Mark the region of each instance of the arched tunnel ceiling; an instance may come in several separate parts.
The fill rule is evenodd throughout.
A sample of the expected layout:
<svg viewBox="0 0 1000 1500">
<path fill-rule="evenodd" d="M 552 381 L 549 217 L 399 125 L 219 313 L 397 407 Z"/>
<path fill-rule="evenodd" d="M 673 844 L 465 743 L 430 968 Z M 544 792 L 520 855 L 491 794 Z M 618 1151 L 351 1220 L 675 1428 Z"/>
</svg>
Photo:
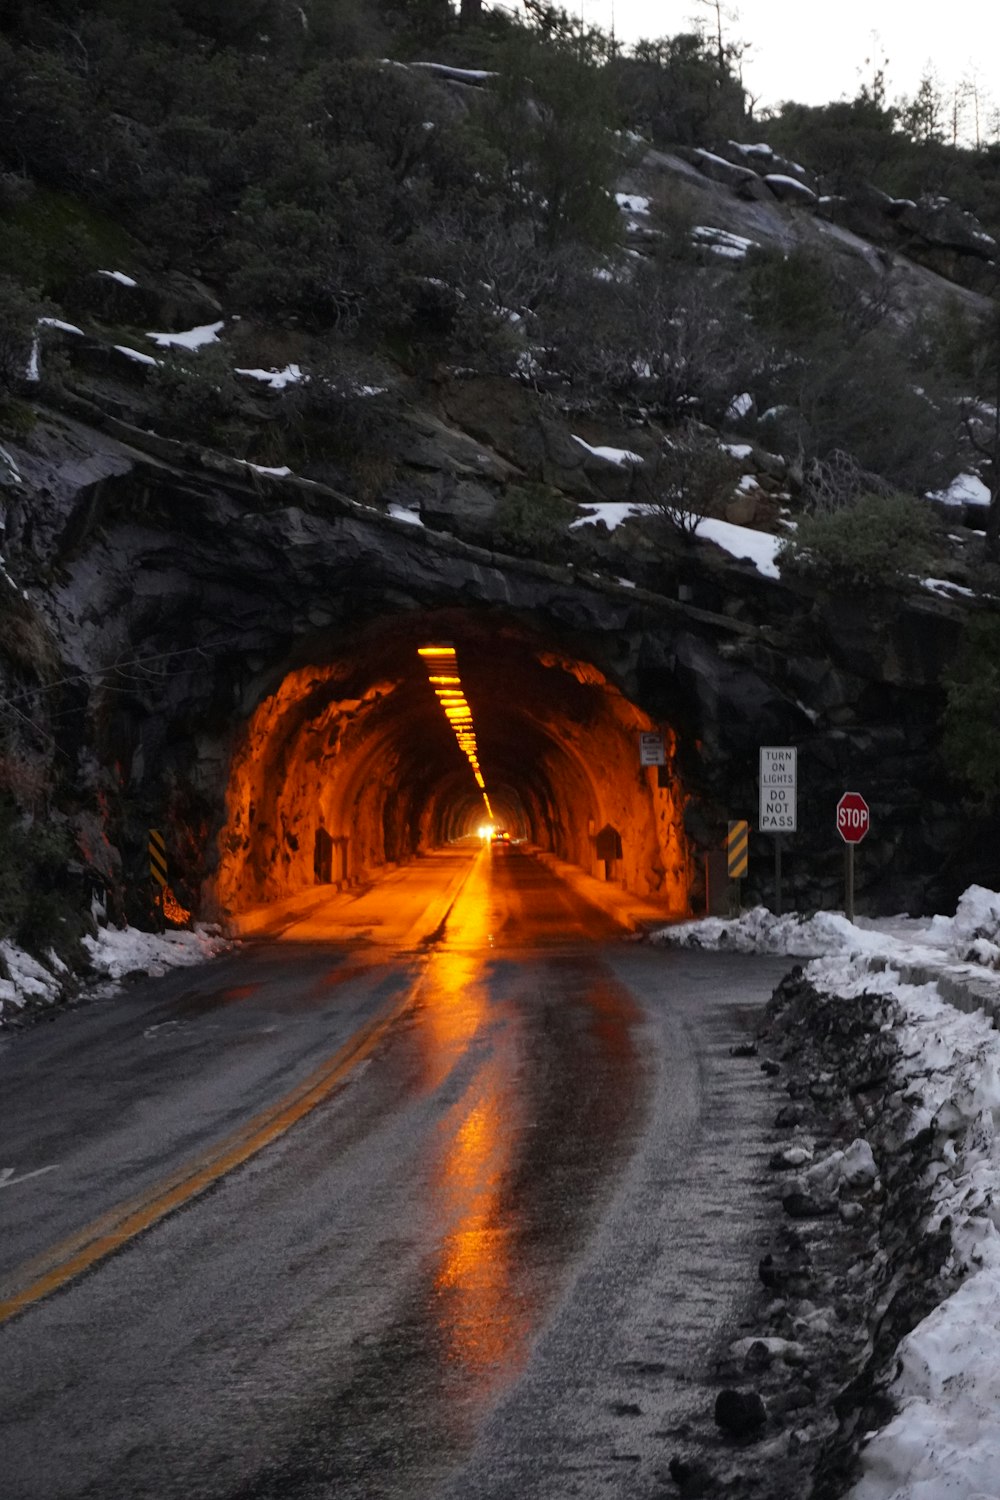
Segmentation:
<svg viewBox="0 0 1000 1500">
<path fill-rule="evenodd" d="M 622 837 L 622 858 L 613 875 L 635 890 L 668 896 L 679 911 L 686 907 L 689 875 L 682 825 L 683 791 L 670 775 L 661 778 L 639 765 L 637 734 L 656 726 L 593 666 L 554 646 L 523 623 L 493 612 L 448 610 L 406 613 L 311 644 L 311 664 L 291 670 L 256 706 L 232 760 L 226 821 L 212 895 L 216 906 L 228 912 L 284 896 L 317 881 L 350 882 L 369 878 L 381 867 L 476 830 L 487 817 L 482 795 L 431 686 L 418 647 L 443 640 L 454 644 L 464 692 L 473 714 L 480 763 L 496 821 L 518 836 L 593 870 L 596 834 L 610 824 Z"/>
</svg>

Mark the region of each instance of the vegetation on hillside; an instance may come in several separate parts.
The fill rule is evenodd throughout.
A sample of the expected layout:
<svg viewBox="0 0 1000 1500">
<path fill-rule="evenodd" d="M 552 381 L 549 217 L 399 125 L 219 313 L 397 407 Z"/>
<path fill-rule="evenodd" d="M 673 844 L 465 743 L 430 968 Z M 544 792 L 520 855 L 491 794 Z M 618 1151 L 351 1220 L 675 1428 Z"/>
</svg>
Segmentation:
<svg viewBox="0 0 1000 1500">
<path fill-rule="evenodd" d="M 694 531 L 699 516 L 721 509 L 734 475 L 716 433 L 743 434 L 782 456 L 803 513 L 783 563 L 828 587 L 904 588 L 941 544 L 919 497 L 975 466 L 994 494 L 985 549 L 1000 557 L 1000 322 L 957 299 L 918 316 L 901 301 L 889 254 L 867 274 L 805 248 L 725 258 L 698 246 L 693 210 L 680 187 L 653 211 L 641 253 L 628 246 L 614 188 L 650 145 L 672 149 L 763 144 L 808 168 L 820 194 L 843 197 L 950 198 L 1000 240 L 1000 137 L 985 99 L 945 97 L 925 78 L 910 97 L 890 102 L 878 73 L 850 100 L 812 108 L 792 102 L 763 117 L 743 86 L 740 44 L 718 26 L 644 41 L 629 49 L 561 6 L 527 0 L 517 9 L 460 0 L 0 0 L 0 440 L 28 421 L 24 375 L 40 336 L 46 379 L 61 378 L 39 317 L 88 321 L 112 347 L 123 338 L 113 282 L 97 297 L 94 273 L 118 269 L 158 285 L 177 277 L 226 315 L 225 345 L 166 352 L 155 369 L 133 369 L 143 425 L 265 464 L 289 463 L 377 501 L 394 473 L 388 433 L 400 414 L 392 375 L 420 381 L 498 374 L 531 388 L 541 408 L 642 428 L 656 450 L 633 481 L 663 531 Z M 558 557 L 571 509 L 547 480 L 506 488 L 492 524 L 494 544 L 516 553 Z M 299 362 L 309 379 L 266 394 L 233 370 L 268 363 Z M 16 880 L 0 902 L 0 931 L 20 927 Z M 960 706 L 966 678 L 955 677 L 951 701 Z"/>
<path fill-rule="evenodd" d="M 335 348 L 390 352 L 418 374 L 443 359 L 563 386 L 570 400 L 641 408 L 669 427 L 692 414 L 717 422 L 738 384 L 752 381 L 758 408 L 776 413 L 769 436 L 804 468 L 843 448 L 893 486 L 917 490 L 948 479 L 969 432 L 960 419 L 961 377 L 948 365 L 956 341 L 982 342 L 974 326 L 950 330 L 950 348 L 925 327 L 917 338 L 898 316 L 889 275 L 878 295 L 808 253 L 753 255 L 748 271 L 694 256 L 685 212 L 662 216 L 656 248 L 637 264 L 616 255 L 623 230 L 611 190 L 639 135 L 661 147 L 761 139 L 806 160 L 826 192 L 863 182 L 898 193 L 946 184 L 1000 234 L 1000 145 L 964 146 L 946 140 L 944 103 L 924 91 L 891 107 L 877 79 L 852 102 L 814 109 L 788 103 L 773 119 L 757 120 L 740 76 L 741 45 L 701 30 L 648 41 L 628 50 L 559 7 L 531 0 L 518 11 L 436 0 L 309 0 L 301 6 L 288 0 L 174 0 L 150 8 L 128 0 L 5 0 L 0 20 L 0 300 L 7 311 L 0 383 L 17 379 L 38 303 L 70 304 L 84 274 L 110 265 L 193 274 L 215 289 L 227 313 L 304 331 Z M 475 68 L 481 88 L 443 80 L 421 61 Z"/>
</svg>

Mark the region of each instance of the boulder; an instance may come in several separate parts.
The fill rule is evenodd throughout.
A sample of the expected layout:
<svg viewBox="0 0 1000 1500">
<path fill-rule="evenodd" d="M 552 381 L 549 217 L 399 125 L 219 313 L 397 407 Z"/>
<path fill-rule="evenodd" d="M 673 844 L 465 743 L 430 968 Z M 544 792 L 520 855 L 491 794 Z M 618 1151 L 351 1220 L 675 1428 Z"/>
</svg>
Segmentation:
<svg viewBox="0 0 1000 1500">
<path fill-rule="evenodd" d="M 760 516 L 759 496 L 752 491 L 742 490 L 724 506 L 724 519 L 733 524 L 745 526 L 753 526 Z"/>
<path fill-rule="evenodd" d="M 74 284 L 67 296 L 67 304 L 75 314 L 89 313 L 105 322 L 138 325 L 157 331 L 180 331 L 224 318 L 222 306 L 211 290 L 195 277 L 179 272 L 171 272 L 161 276 L 132 275 L 128 272 L 111 269 L 89 273 Z"/>
<path fill-rule="evenodd" d="M 725 1433 L 739 1442 L 753 1441 L 760 1436 L 767 1422 L 767 1411 L 762 1398 L 755 1392 L 728 1388 L 720 1391 L 716 1399 L 714 1414 L 716 1425 Z"/>
<path fill-rule="evenodd" d="M 446 423 L 427 411 L 411 411 L 404 414 L 397 457 L 414 467 L 459 477 L 490 479 L 501 483 L 520 476 L 520 471 L 512 464 L 468 434 Z"/>
<path fill-rule="evenodd" d="M 805 183 L 795 177 L 780 173 L 772 173 L 765 176 L 764 180 L 767 186 L 779 201 L 813 207 L 818 201 L 816 193 Z"/>
<path fill-rule="evenodd" d="M 421 496 L 420 509 L 421 520 L 433 528 L 451 531 L 460 536 L 486 541 L 490 537 L 499 502 L 497 494 L 475 481 L 439 474 Z"/>
<path fill-rule="evenodd" d="M 748 167 L 735 164 L 716 154 L 699 148 L 682 150 L 683 157 L 703 175 L 713 181 L 721 183 L 749 197 L 767 196 L 761 189 L 761 180 L 758 174 Z"/>
<path fill-rule="evenodd" d="M 740 165 L 749 167 L 762 177 L 768 174 L 781 174 L 796 178 L 812 188 L 816 189 L 816 181 L 813 174 L 800 164 L 777 153 L 767 143 L 740 143 L 729 141 L 719 148 L 719 154 Z"/>
<path fill-rule="evenodd" d="M 986 233 L 973 215 L 960 209 L 947 198 L 923 196 L 915 203 L 909 200 L 893 200 L 894 218 L 900 230 L 934 248 L 952 251 L 987 261 L 992 261 L 1000 249 L 995 239 Z"/>
</svg>

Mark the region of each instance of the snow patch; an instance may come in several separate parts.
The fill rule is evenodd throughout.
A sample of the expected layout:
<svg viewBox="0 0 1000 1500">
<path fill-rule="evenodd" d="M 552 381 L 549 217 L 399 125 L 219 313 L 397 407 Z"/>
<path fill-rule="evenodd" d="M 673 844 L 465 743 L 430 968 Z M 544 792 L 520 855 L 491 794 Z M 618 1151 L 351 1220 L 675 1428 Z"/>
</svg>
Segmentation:
<svg viewBox="0 0 1000 1500">
<path fill-rule="evenodd" d="M 641 195 L 618 192 L 615 196 L 616 203 L 622 211 L 648 216 L 650 208 L 650 198 Z"/>
<path fill-rule="evenodd" d="M 309 379 L 303 373 L 298 363 L 291 363 L 281 370 L 272 368 L 268 370 L 263 369 L 237 368 L 235 373 L 267 384 L 273 390 L 283 390 L 287 385 L 297 383 Z"/>
<path fill-rule="evenodd" d="M 697 529 L 697 535 L 713 542 L 735 558 L 749 559 L 763 576 L 776 579 L 781 575 L 776 559 L 782 541 L 780 537 L 712 518 L 703 518 Z"/>
<path fill-rule="evenodd" d="M 746 237 L 715 227 L 697 224 L 692 231 L 692 239 L 715 253 L 733 259 L 744 259 L 749 250 L 756 247 L 756 242 Z"/>
<path fill-rule="evenodd" d="M 58 330 L 83 337 L 85 337 L 84 331 L 75 325 L 54 317 L 42 317 L 38 319 L 39 326 L 53 327 Z"/>
<path fill-rule="evenodd" d="M 119 929 L 111 928 L 101 929 L 96 938 L 85 937 L 83 941 L 91 956 L 92 965 L 99 975 L 110 980 L 117 980 L 127 974 L 139 971 L 154 976 L 160 976 L 172 967 L 189 966 L 203 962 L 230 947 L 230 943 L 213 927 L 198 925 L 195 929 L 154 934 L 142 932 L 132 928 Z"/>
<path fill-rule="evenodd" d="M 171 333 L 148 332 L 146 336 L 161 348 L 178 347 L 194 351 L 204 346 L 218 341 L 218 335 L 224 324 L 224 319 L 209 325 L 201 325 L 185 332 Z"/>
<path fill-rule="evenodd" d="M 930 492 L 926 495 L 927 499 L 949 505 L 968 505 L 989 507 L 990 503 L 990 491 L 986 484 L 976 474 L 964 473 L 957 476 L 951 483 L 946 490 Z"/>
<path fill-rule="evenodd" d="M 115 350 L 135 362 L 148 366 L 158 366 L 159 361 L 153 357 L 143 352 L 134 349 L 129 346 L 125 346 L 117 344 L 113 346 Z"/>
<path fill-rule="evenodd" d="M 652 506 L 630 502 L 609 502 L 589 503 L 582 507 L 587 512 L 569 524 L 571 530 L 587 525 L 603 522 L 609 530 L 613 530 L 632 516 L 643 515 L 652 513 Z"/>
<path fill-rule="evenodd" d="M 247 467 L 256 473 L 264 476 L 282 478 L 292 476 L 293 472 L 288 466 L 271 467 L 259 465 L 249 461 L 244 461 Z"/>
<path fill-rule="evenodd" d="M 388 507 L 388 515 L 394 519 L 399 520 L 420 527 L 424 524 L 418 511 L 405 507 L 393 501 Z"/>
<path fill-rule="evenodd" d="M 644 463 L 642 456 L 628 450 L 605 446 L 592 446 L 576 435 L 572 435 L 574 441 L 578 443 L 592 455 L 619 466 L 630 465 L 638 466 Z"/>
<path fill-rule="evenodd" d="M 0 473 L 0 482 L 19 484 L 24 483 L 18 466 L 12 454 L 4 446 L 0 445 L 0 462 L 6 471 L 5 475 Z"/>
<path fill-rule="evenodd" d="M 922 587 L 939 596 L 945 598 L 958 596 L 970 598 L 976 598 L 975 591 L 967 587 L 949 581 L 932 578 L 922 579 Z"/>
</svg>

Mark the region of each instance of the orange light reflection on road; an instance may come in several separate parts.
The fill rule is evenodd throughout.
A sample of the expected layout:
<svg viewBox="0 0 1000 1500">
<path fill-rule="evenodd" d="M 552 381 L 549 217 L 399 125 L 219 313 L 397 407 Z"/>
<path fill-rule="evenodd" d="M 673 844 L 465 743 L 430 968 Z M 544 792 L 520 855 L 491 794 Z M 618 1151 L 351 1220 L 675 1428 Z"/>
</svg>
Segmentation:
<svg viewBox="0 0 1000 1500">
<path fill-rule="evenodd" d="M 421 1003 L 424 1024 L 419 1032 L 426 1045 L 423 1085 L 430 1090 L 439 1086 L 464 1054 L 468 1043 L 485 1019 L 486 1007 L 483 966 L 490 949 L 492 918 L 487 866 L 479 859 L 448 918 L 446 940 L 434 950 L 421 985 Z"/>
<path fill-rule="evenodd" d="M 510 1179 L 514 1147 L 519 1133 L 518 1105 L 508 1088 L 509 1058 L 497 1055 L 501 1043 L 491 1037 L 491 1051 L 445 1123 L 448 1138 L 432 1180 L 435 1215 L 443 1227 L 441 1256 L 435 1275 L 437 1320 L 451 1359 L 480 1383 L 485 1375 L 491 1384 L 506 1378 L 524 1363 L 532 1313 L 511 1292 L 513 1277 L 511 1242 L 515 1229 L 501 1200 L 504 1182 Z M 428 1044 L 429 1085 L 437 1087 L 467 1053 L 469 1041 L 486 1020 L 487 1000 L 484 974 L 494 922 L 490 860 L 482 853 L 449 919 L 445 941 L 432 958 L 426 976 L 423 1034 Z M 507 1033 L 501 1042 L 506 1054 L 512 1042 Z"/>
<path fill-rule="evenodd" d="M 524 1363 L 530 1317 L 520 1301 L 511 1295 L 513 1224 L 505 1222 L 500 1200 L 502 1182 L 509 1169 L 511 1122 L 507 1113 L 508 1100 L 499 1094 L 496 1064 L 486 1069 L 486 1094 L 465 1120 L 443 1162 L 438 1186 L 444 1206 L 465 1204 L 457 1225 L 447 1236 L 434 1283 L 438 1298 L 438 1321 L 452 1359 L 471 1373 L 505 1379 Z"/>
</svg>

